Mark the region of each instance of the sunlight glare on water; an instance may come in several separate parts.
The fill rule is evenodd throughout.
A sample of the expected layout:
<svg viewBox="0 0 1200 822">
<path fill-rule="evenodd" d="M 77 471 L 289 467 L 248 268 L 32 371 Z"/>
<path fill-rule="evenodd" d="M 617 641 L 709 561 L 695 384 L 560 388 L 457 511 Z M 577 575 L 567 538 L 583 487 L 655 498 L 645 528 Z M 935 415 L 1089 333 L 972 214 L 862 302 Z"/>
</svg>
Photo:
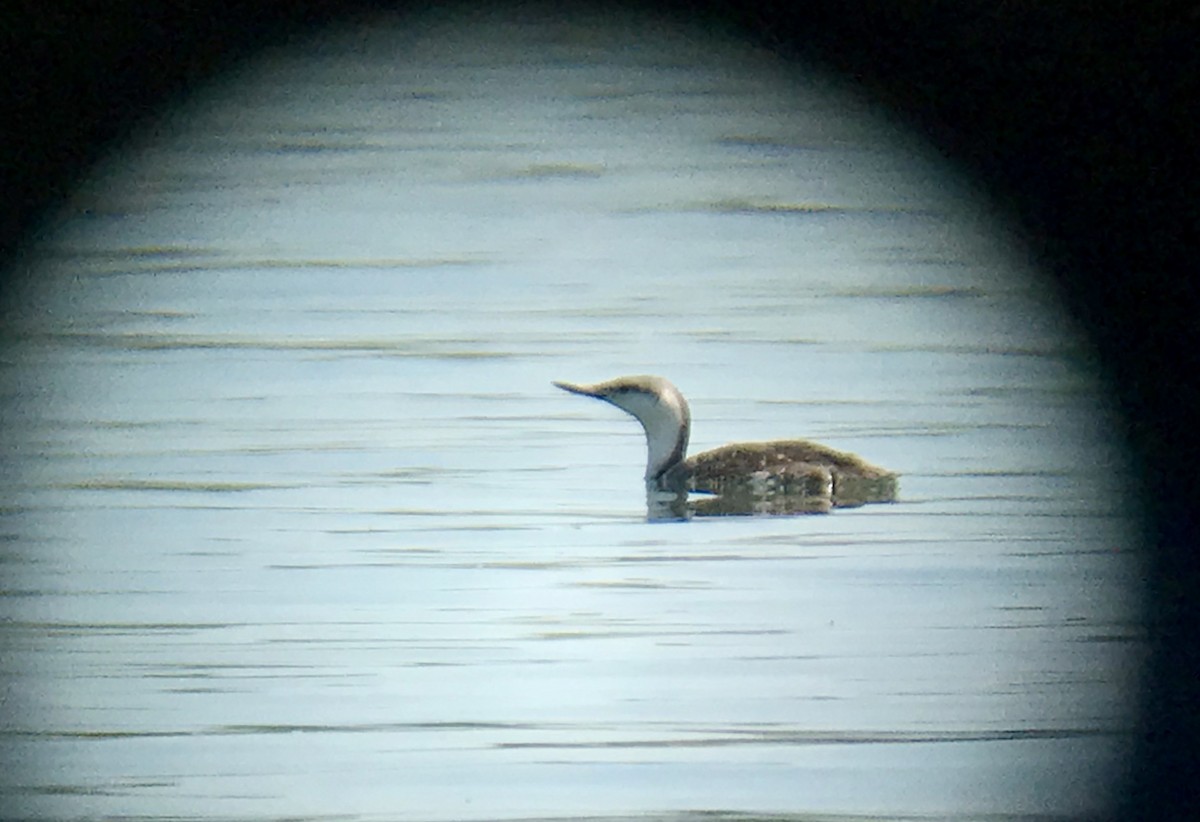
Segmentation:
<svg viewBox="0 0 1200 822">
<path fill-rule="evenodd" d="M 1142 649 L 1134 495 L 1109 403 L 1067 318 L 1030 275 L 1018 245 L 927 155 L 848 92 L 742 45 L 661 20 L 615 17 L 563 21 L 525 13 L 372 21 L 266 54 L 159 119 L 80 187 L 44 240 L 4 324 L 4 459 L 3 732 L 10 757 L 0 787 L 32 819 L 120 816 L 263 819 L 713 818 L 704 811 L 928 818 L 1079 816 L 1101 809 L 1121 786 Z M 812 437 L 900 473 L 900 501 L 817 516 L 646 522 L 641 429 L 616 409 L 552 387 L 642 372 L 668 376 L 691 402 L 695 451 L 735 440 Z"/>
</svg>

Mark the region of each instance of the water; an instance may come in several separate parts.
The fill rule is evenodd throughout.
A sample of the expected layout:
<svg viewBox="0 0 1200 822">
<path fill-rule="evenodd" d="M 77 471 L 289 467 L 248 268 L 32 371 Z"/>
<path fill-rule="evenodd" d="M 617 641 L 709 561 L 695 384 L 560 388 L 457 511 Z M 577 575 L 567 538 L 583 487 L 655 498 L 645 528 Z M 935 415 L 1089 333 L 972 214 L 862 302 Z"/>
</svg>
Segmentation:
<svg viewBox="0 0 1200 822">
<path fill-rule="evenodd" d="M 737 45 L 630 18 L 555 23 L 533 16 L 377 22 L 266 56 L 159 121 L 83 186 L 48 236 L 5 325 L 3 594 L 4 792 L 17 810 L 40 820 L 106 816 L 264 819 L 715 818 L 710 812 L 938 817 L 1077 815 L 1100 809 L 1120 786 L 1141 656 L 1133 489 L 1106 399 L 1069 324 L 1025 268 L 1020 249 L 933 161 L 854 98 Z M 730 441 L 809 436 L 901 473 L 901 501 L 825 515 L 646 522 L 641 430 L 617 410 L 558 392 L 551 380 L 587 381 L 654 372 L 676 381 L 691 402 L 695 451 Z"/>
</svg>

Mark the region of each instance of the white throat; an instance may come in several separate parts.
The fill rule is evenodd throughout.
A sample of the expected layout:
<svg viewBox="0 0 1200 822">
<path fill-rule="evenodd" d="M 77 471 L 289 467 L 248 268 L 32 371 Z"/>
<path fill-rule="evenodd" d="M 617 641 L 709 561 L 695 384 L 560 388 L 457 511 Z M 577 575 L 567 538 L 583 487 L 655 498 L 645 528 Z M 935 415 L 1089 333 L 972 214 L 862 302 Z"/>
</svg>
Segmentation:
<svg viewBox="0 0 1200 822">
<path fill-rule="evenodd" d="M 569 392 L 603 400 L 629 413 L 640 421 L 646 436 L 648 453 L 645 479 L 664 488 L 664 474 L 682 461 L 686 454 L 690 428 L 690 412 L 685 399 L 674 385 L 661 377 L 643 375 L 621 378 L 590 385 L 555 382 L 556 386 Z"/>
<path fill-rule="evenodd" d="M 642 425 L 646 435 L 648 451 L 645 477 L 647 481 L 656 480 L 668 469 L 685 458 L 690 426 L 690 414 L 686 402 L 680 393 L 669 383 L 663 386 L 655 386 L 653 390 L 634 390 L 619 392 L 606 397 L 608 401 L 637 418 Z"/>
</svg>

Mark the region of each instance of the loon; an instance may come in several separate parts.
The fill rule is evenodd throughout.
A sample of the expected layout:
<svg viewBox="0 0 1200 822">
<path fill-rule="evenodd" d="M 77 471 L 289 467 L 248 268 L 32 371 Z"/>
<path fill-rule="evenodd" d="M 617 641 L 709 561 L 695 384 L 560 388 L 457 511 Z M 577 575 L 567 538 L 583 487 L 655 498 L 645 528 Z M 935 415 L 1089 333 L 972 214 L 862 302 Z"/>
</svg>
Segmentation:
<svg viewBox="0 0 1200 822">
<path fill-rule="evenodd" d="M 734 499 L 752 497 L 756 500 L 786 494 L 811 501 L 801 508 L 765 509 L 756 503 L 753 512 L 824 512 L 833 507 L 851 507 L 869 503 L 895 501 L 898 475 L 867 462 L 857 456 L 806 440 L 785 440 L 731 444 L 688 457 L 686 453 L 690 431 L 690 409 L 682 394 L 670 381 L 655 375 L 626 376 L 594 384 L 576 384 L 555 381 L 553 385 L 568 392 L 606 401 L 635 417 L 642 425 L 647 439 L 648 455 L 645 477 L 648 493 L 661 492 L 684 496 L 689 492 L 707 493 Z M 721 513 L 750 512 L 725 510 Z"/>
</svg>

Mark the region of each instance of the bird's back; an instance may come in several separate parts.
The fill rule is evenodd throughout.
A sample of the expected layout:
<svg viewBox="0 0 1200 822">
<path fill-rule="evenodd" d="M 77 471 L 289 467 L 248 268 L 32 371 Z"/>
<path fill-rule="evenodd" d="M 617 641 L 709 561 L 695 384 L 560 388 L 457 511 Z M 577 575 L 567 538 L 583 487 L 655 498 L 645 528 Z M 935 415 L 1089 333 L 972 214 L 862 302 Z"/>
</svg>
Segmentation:
<svg viewBox="0 0 1200 822">
<path fill-rule="evenodd" d="M 854 455 L 806 440 L 780 440 L 776 441 L 731 444 L 689 457 L 679 466 L 672 480 L 692 491 L 727 495 L 731 490 L 757 487 L 769 492 L 804 495 L 828 495 L 836 507 L 848 507 L 871 502 L 886 502 L 896 499 L 897 476 Z"/>
</svg>

